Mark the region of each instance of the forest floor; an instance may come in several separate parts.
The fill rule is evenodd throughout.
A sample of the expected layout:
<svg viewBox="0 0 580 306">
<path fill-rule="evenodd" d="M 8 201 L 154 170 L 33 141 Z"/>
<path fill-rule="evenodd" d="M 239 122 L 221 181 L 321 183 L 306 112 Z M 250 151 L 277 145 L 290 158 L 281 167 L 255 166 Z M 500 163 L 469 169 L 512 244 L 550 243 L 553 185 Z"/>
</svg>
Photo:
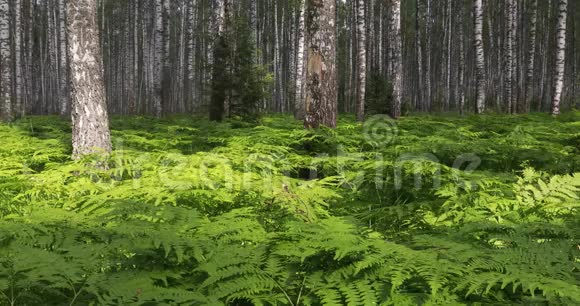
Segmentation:
<svg viewBox="0 0 580 306">
<path fill-rule="evenodd" d="M 336 129 L 304 130 L 301 123 L 285 115 L 266 116 L 254 124 L 234 120 L 216 124 L 200 118 L 178 117 L 161 120 L 143 117 L 113 117 L 111 122 L 114 151 L 110 156 L 71 161 L 70 123 L 54 117 L 30 117 L 0 128 L 0 304 L 87 305 L 94 302 L 100 305 L 391 305 L 531 304 L 580 305 L 580 111 L 554 118 L 545 114 L 468 116 L 412 116 L 396 121 L 377 115 L 361 126 L 351 117 L 341 118 Z"/>
</svg>

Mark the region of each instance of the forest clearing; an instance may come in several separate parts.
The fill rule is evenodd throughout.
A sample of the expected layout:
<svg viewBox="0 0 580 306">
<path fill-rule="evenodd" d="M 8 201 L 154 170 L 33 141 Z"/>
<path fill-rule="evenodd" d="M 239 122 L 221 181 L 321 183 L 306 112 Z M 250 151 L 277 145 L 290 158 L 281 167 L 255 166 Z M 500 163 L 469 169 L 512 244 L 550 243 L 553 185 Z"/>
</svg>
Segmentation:
<svg viewBox="0 0 580 306">
<path fill-rule="evenodd" d="M 0 305 L 394 305 L 580 305 L 580 25 L 580 0 L 121 0 L 0 0 Z"/>
</svg>

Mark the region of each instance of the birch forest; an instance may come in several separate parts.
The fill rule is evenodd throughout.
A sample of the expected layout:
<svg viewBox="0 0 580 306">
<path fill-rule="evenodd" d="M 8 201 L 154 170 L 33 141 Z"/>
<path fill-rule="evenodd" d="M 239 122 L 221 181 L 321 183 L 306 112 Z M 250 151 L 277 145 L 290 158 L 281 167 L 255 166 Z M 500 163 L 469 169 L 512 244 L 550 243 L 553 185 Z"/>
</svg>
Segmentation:
<svg viewBox="0 0 580 306">
<path fill-rule="evenodd" d="M 579 2 L 575 1 L 545 0 L 432 1 L 343 0 L 336 3 L 330 14 L 335 14 L 333 27 L 322 34 L 335 49 L 335 59 L 331 59 L 337 83 L 330 86 L 338 101 L 334 102 L 339 113 L 357 113 L 360 119 L 364 118 L 366 104 L 375 111 L 387 111 L 395 117 L 411 112 L 482 112 L 486 110 L 499 113 L 556 112 L 577 106 L 579 94 L 580 38 Z M 309 40 L 305 21 L 306 7 L 304 1 L 248 0 L 188 0 L 122 1 L 97 0 L 99 40 L 103 61 L 105 91 L 109 113 L 124 115 L 144 114 L 157 116 L 206 112 L 210 110 L 216 35 L 226 35 L 230 54 L 244 57 L 259 69 L 257 77 L 264 87 L 254 111 L 303 114 L 307 81 L 306 70 Z M 2 100 L 2 117 L 20 117 L 27 114 L 68 114 L 71 108 L 69 62 L 67 58 L 66 8 L 63 0 L 6 0 L 1 2 Z M 240 59 L 230 59 L 227 64 L 230 71 L 240 68 Z"/>
<path fill-rule="evenodd" d="M 580 0 L 0 0 L 0 305 L 289 305 L 580 305 Z"/>
</svg>

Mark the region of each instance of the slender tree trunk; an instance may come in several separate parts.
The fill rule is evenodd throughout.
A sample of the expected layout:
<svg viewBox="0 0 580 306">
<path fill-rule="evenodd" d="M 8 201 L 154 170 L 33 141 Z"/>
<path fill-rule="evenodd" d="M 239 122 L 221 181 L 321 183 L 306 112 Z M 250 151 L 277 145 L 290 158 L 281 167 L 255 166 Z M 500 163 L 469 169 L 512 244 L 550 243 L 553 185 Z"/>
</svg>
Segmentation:
<svg viewBox="0 0 580 306">
<path fill-rule="evenodd" d="M 163 49 L 161 54 L 162 58 L 163 68 L 161 76 L 161 86 L 162 108 L 166 107 L 168 112 L 174 111 L 170 108 L 174 107 L 173 99 L 171 62 L 170 59 L 170 35 L 171 37 L 170 28 L 170 4 L 171 0 L 162 0 L 163 2 L 161 18 L 162 22 L 162 41 Z M 157 114 L 158 118 L 161 114 Z"/>
<path fill-rule="evenodd" d="M 317 128 L 322 125 L 333 128 L 336 127 L 337 111 L 336 46 L 337 39 L 336 18 L 336 0 L 308 0 L 307 13 L 307 33 L 309 50 L 308 55 L 306 109 L 305 128 Z"/>
<path fill-rule="evenodd" d="M 515 33 L 515 0 L 507 0 L 506 3 L 507 24 L 506 26 L 507 30 L 506 53 L 505 67 L 506 79 L 505 83 L 506 85 L 506 92 L 505 99 L 508 113 L 512 113 L 512 109 L 514 101 L 514 87 L 513 78 L 514 70 L 513 72 L 514 64 L 514 55 Z"/>
<path fill-rule="evenodd" d="M 476 60 L 476 111 L 480 114 L 485 111 L 486 91 L 485 61 L 483 39 L 483 0 L 474 0 L 474 43 Z"/>
<path fill-rule="evenodd" d="M 60 77 L 59 81 L 60 91 L 60 115 L 64 117 L 69 115 L 69 93 L 70 95 L 69 86 L 69 71 L 67 55 L 67 46 L 66 23 L 66 0 L 59 0 L 59 35 L 60 41 L 59 45 L 60 65 Z"/>
<path fill-rule="evenodd" d="M 431 111 L 432 104 L 431 67 L 432 69 L 431 60 L 431 52 L 432 48 L 431 44 L 432 38 L 431 39 L 432 31 L 431 32 L 432 25 L 432 11 L 431 0 L 427 0 L 427 7 L 425 13 L 426 42 L 425 53 L 426 64 L 425 71 L 425 111 Z"/>
<path fill-rule="evenodd" d="M 3 121 L 11 121 L 13 117 L 12 104 L 12 62 L 11 45 L 10 41 L 11 37 L 10 32 L 10 11 L 9 0 L 0 0 L 0 78 L 0 119 Z"/>
<path fill-rule="evenodd" d="M 546 104 L 551 102 L 549 95 L 551 86 L 546 86 L 543 84 L 550 83 L 550 71 L 551 57 L 544 56 L 543 60 L 542 71 L 540 80 L 541 88 L 540 86 L 541 93 L 539 96 L 540 100 L 537 106 L 537 111 L 539 112 L 544 110 Z M 547 6 L 549 10 L 544 18 L 543 26 L 544 30 L 544 37 L 542 45 L 540 52 L 542 54 L 547 54 L 551 51 L 550 47 L 550 43 L 553 38 L 551 31 L 551 22 L 553 14 L 552 6 L 552 0 L 548 0 Z"/>
<path fill-rule="evenodd" d="M 415 46 L 417 51 L 416 55 L 417 67 L 417 88 L 415 89 L 416 95 L 416 103 L 415 107 L 419 109 L 423 109 L 423 63 L 423 59 L 422 36 L 421 37 L 422 30 L 420 24 L 421 16 L 420 18 L 421 10 L 420 0 L 417 0 L 416 2 L 415 29 L 416 33 L 415 40 Z"/>
<path fill-rule="evenodd" d="M 155 116 L 159 118 L 162 116 L 163 110 L 162 102 L 163 96 L 163 75 L 165 71 L 164 66 L 164 52 L 163 37 L 164 33 L 163 12 L 163 0 L 155 0 L 155 4 L 154 25 L 155 25 L 154 32 L 153 46 L 154 50 L 153 59 L 153 100 Z"/>
<path fill-rule="evenodd" d="M 279 12 L 279 8 L 278 1 L 274 1 L 273 6 L 274 4 L 273 17 L 273 36 L 274 40 L 273 45 L 274 45 L 273 52 L 273 57 L 274 83 L 274 98 L 275 106 L 274 108 L 276 112 L 281 112 L 282 102 L 282 94 L 280 89 L 280 85 L 282 81 L 280 73 L 280 47 L 278 16 Z"/>
<path fill-rule="evenodd" d="M 298 46 L 297 50 L 296 73 L 296 83 L 295 114 L 295 118 L 302 121 L 305 117 L 304 90 L 305 81 L 305 56 L 306 58 L 305 49 L 305 24 L 306 2 L 309 0 L 302 0 L 300 6 L 299 18 L 298 27 Z"/>
<path fill-rule="evenodd" d="M 458 93 L 457 97 L 459 105 L 459 111 L 462 116 L 465 110 L 465 70 L 465 45 L 464 36 L 465 34 L 463 21 L 464 19 L 464 8 L 461 4 L 458 18 L 459 18 L 458 25 L 459 23 L 459 58 L 458 81 Z"/>
<path fill-rule="evenodd" d="M 177 92 L 174 99 L 176 101 L 176 105 L 175 112 L 180 113 L 185 112 L 185 103 L 184 105 L 185 97 L 184 93 L 185 85 L 185 77 L 186 79 L 185 65 L 187 49 L 186 38 L 186 29 L 187 9 L 186 5 L 183 1 L 180 5 L 179 14 L 178 16 L 180 21 L 179 34 L 178 54 L 177 75 L 177 80 L 173 90 Z"/>
<path fill-rule="evenodd" d="M 14 41 L 14 109 L 13 111 L 16 117 L 23 117 L 22 98 L 22 86 L 23 82 L 22 73 L 22 17 L 21 13 L 22 7 L 21 0 L 14 0 L 14 23 L 13 27 Z"/>
<path fill-rule="evenodd" d="M 446 63 L 447 67 L 446 68 L 446 96 L 445 107 L 446 105 L 445 111 L 449 111 L 450 106 L 451 102 L 451 61 L 453 46 L 453 39 L 452 41 L 453 33 L 453 19 L 452 15 L 453 5 L 452 6 L 453 0 L 448 0 L 447 3 L 448 7 L 447 8 L 448 12 L 447 29 L 447 54 Z"/>
<path fill-rule="evenodd" d="M 361 122 L 365 120 L 365 109 L 366 87 L 366 77 L 367 73 L 366 64 L 366 21 L 364 0 L 357 0 L 357 44 L 358 48 L 357 53 L 357 60 L 359 64 L 357 68 L 358 75 L 357 76 L 357 93 L 356 110 L 357 120 Z"/>
<path fill-rule="evenodd" d="M 402 48 L 401 25 L 401 0 L 391 0 L 391 5 L 390 30 L 392 39 L 391 43 L 392 57 L 392 64 L 393 96 L 392 116 L 398 119 L 401 115 L 402 95 L 402 80 L 403 76 L 402 57 Z"/>
<path fill-rule="evenodd" d="M 558 20 L 556 30 L 556 61 L 554 69 L 554 80 L 552 104 L 552 113 L 555 117 L 560 114 L 560 107 L 563 88 L 565 66 L 566 44 L 566 29 L 568 0 L 559 0 L 559 5 L 558 3 L 559 11 Z"/>
<path fill-rule="evenodd" d="M 356 1 L 351 1 L 349 11 L 349 23 L 348 23 L 351 36 L 348 43 L 348 63 L 349 67 L 348 84 L 348 100 L 346 104 L 345 111 L 350 112 L 355 109 L 356 101 L 356 74 L 357 68 L 356 45 L 357 35 L 355 30 L 356 26 Z M 367 61 L 364 63 L 368 71 L 368 52 L 367 55 Z M 367 25 L 367 30 L 365 34 L 369 33 L 369 28 Z M 365 8 L 365 15 L 368 16 L 368 12 Z M 367 47 L 368 45 L 368 38 L 367 40 Z M 366 21 L 364 22 L 368 25 Z"/>
<path fill-rule="evenodd" d="M 187 27 L 188 31 L 187 36 L 187 80 L 185 92 L 186 92 L 186 101 L 191 102 L 187 104 L 189 105 L 195 102 L 195 76 L 194 63 L 196 54 L 195 51 L 196 47 L 195 43 L 196 41 L 195 36 L 196 10 L 194 4 L 194 0 L 187 0 Z M 191 111 L 191 106 L 187 107 L 188 111 Z"/>
<path fill-rule="evenodd" d="M 73 158 L 79 158 L 83 155 L 111 151 L 111 145 L 103 77 L 103 66 L 101 49 L 99 43 L 97 16 L 97 0 L 76 0 L 67 2 L 67 29 L 69 45 L 71 84 L 73 135 L 72 134 Z"/>
<path fill-rule="evenodd" d="M 533 98 L 533 85 L 535 64 L 536 44 L 537 23 L 538 5 L 538 0 L 531 0 L 531 13 L 529 25 L 530 26 L 529 33 L 528 60 L 526 74 L 526 81 L 525 102 L 523 112 L 529 112 L 531 107 L 531 103 Z"/>
<path fill-rule="evenodd" d="M 49 94 L 51 113 L 58 113 L 60 108 L 60 98 L 62 95 L 60 88 L 61 71 L 61 67 L 59 63 L 60 59 L 59 52 L 60 52 L 59 45 L 59 21 L 57 17 L 57 13 L 59 8 L 58 4 L 55 5 L 56 0 L 47 1 L 48 27 L 48 31 L 49 33 L 47 39 L 48 43 L 49 61 L 50 68 L 48 71 Z"/>
<path fill-rule="evenodd" d="M 34 2 L 31 0 L 27 0 L 27 14 L 28 20 L 24 20 L 26 27 L 26 47 L 25 51 L 26 65 L 26 73 L 25 71 L 26 79 L 26 99 L 25 104 L 23 107 L 23 112 L 27 112 L 29 107 L 36 101 L 36 92 L 33 87 L 34 87 L 34 79 L 33 74 L 34 68 L 33 64 L 34 34 L 34 26 L 36 18 L 35 13 L 34 6 Z"/>
</svg>

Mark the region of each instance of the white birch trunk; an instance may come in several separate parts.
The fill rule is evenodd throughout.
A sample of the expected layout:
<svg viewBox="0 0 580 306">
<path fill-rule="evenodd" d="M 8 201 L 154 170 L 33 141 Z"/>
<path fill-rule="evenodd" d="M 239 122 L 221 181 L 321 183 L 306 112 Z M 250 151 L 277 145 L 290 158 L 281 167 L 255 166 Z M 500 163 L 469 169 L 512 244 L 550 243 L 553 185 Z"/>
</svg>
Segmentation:
<svg viewBox="0 0 580 306">
<path fill-rule="evenodd" d="M 59 35 L 60 77 L 59 81 L 60 91 L 60 116 L 67 116 L 69 113 L 69 74 L 67 54 L 67 46 L 66 23 L 66 0 L 58 0 L 59 10 Z"/>
<path fill-rule="evenodd" d="M 566 44 L 567 9 L 568 4 L 568 0 L 560 0 L 558 5 L 559 11 L 558 20 L 556 30 L 556 60 L 554 70 L 554 80 L 552 104 L 552 113 L 555 117 L 560 114 L 561 100 L 563 88 L 565 66 Z"/>
<path fill-rule="evenodd" d="M 11 121 L 13 117 L 12 110 L 12 58 L 10 42 L 11 37 L 10 32 L 10 11 L 9 0 L 0 0 L 0 80 L 0 119 L 3 121 Z"/>
<path fill-rule="evenodd" d="M 22 74 L 22 14 L 21 16 L 22 5 L 21 0 L 14 0 L 14 22 L 13 26 L 14 42 L 14 102 L 13 113 L 18 117 L 23 117 L 22 99 L 23 101 L 22 92 L 23 79 Z"/>
<path fill-rule="evenodd" d="M 303 120 L 305 115 L 304 95 L 305 63 L 305 19 L 306 0 L 301 1 L 299 16 L 298 35 L 297 59 L 296 62 L 296 83 L 295 118 L 299 120 Z"/>
<path fill-rule="evenodd" d="M 187 3 L 187 27 L 188 31 L 187 46 L 187 87 L 192 89 L 187 91 L 190 94 L 186 97 L 186 101 L 195 102 L 195 86 L 194 82 L 195 76 L 194 66 L 195 56 L 195 37 L 196 13 L 194 4 L 196 0 L 188 0 Z"/>
<path fill-rule="evenodd" d="M 459 111 L 462 116 L 465 110 L 465 64 L 465 43 L 464 36 L 465 34 L 463 21 L 464 19 L 463 17 L 464 13 L 463 6 L 461 6 L 459 14 L 459 22 L 458 20 L 459 26 L 459 58 L 458 81 L 458 92 L 457 97 L 459 105 Z"/>
<path fill-rule="evenodd" d="M 514 70 L 513 72 L 515 33 L 515 0 L 507 0 L 505 4 L 506 4 L 506 16 L 507 14 L 506 25 L 507 31 L 505 61 L 506 66 L 505 75 L 506 80 L 505 81 L 506 92 L 505 99 L 507 106 L 507 112 L 512 114 L 512 110 L 514 99 L 514 89 L 513 78 Z"/>
<path fill-rule="evenodd" d="M 401 0 L 391 0 L 391 9 L 390 28 L 392 40 L 391 44 L 392 56 L 392 71 L 393 93 L 393 101 L 392 114 L 393 118 L 398 118 L 401 116 L 402 96 L 402 80 L 403 76 L 402 55 L 401 19 Z"/>
<path fill-rule="evenodd" d="M 79 158 L 87 154 L 109 152 L 111 148 L 110 136 L 103 78 L 103 70 L 102 53 L 99 43 L 99 33 L 97 21 L 97 0 L 76 0 L 67 2 L 67 30 L 69 45 L 71 81 L 72 113 L 73 130 L 72 141 L 74 158 Z"/>
<path fill-rule="evenodd" d="M 476 70 L 476 111 L 480 114 L 485 112 L 486 91 L 485 60 L 484 52 L 483 33 L 483 0 L 474 0 L 474 4 L 473 8 L 474 12 L 474 39 Z"/>
<path fill-rule="evenodd" d="M 161 91 L 162 103 L 167 107 L 169 112 L 174 111 L 170 108 L 174 106 L 172 95 L 173 93 L 171 73 L 170 50 L 170 4 L 171 0 L 163 0 L 163 9 L 161 17 L 162 21 L 162 37 L 163 51 L 162 55 L 163 68 L 161 76 Z"/>
<path fill-rule="evenodd" d="M 365 110 L 366 88 L 367 67 L 366 66 L 366 21 L 364 0 L 357 0 L 357 27 L 356 25 L 357 33 L 357 61 L 359 64 L 357 68 L 357 91 L 356 110 L 357 120 L 361 122 L 365 120 Z"/>
<path fill-rule="evenodd" d="M 163 92 L 162 82 L 164 67 L 164 61 L 163 54 L 164 56 L 163 35 L 164 31 L 163 14 L 163 0 L 155 0 L 154 28 L 153 59 L 153 100 L 155 116 L 159 118 L 162 116 L 163 109 L 162 108 L 162 90 Z"/>
</svg>

